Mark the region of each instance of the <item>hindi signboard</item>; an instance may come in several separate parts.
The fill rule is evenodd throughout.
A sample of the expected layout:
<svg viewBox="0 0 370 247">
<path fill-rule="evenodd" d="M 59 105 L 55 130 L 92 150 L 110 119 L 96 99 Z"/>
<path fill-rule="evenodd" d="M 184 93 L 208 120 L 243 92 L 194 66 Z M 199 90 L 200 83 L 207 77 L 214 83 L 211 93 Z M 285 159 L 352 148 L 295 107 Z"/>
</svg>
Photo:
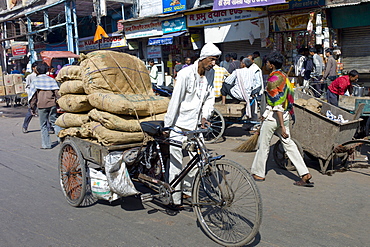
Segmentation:
<svg viewBox="0 0 370 247">
<path fill-rule="evenodd" d="M 213 9 L 214 10 L 225 10 L 230 9 L 245 8 L 254 7 L 267 6 L 277 4 L 285 3 L 285 0 L 214 0 Z"/>
</svg>

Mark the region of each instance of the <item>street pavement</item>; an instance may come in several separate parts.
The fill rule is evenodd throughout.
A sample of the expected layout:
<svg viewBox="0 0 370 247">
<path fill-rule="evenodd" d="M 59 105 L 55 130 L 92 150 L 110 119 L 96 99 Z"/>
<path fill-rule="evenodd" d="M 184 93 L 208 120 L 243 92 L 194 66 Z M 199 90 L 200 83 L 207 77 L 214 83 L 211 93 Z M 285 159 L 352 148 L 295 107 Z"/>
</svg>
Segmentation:
<svg viewBox="0 0 370 247">
<path fill-rule="evenodd" d="M 60 187 L 57 168 L 59 145 L 50 150 L 41 150 L 41 141 L 38 118 L 32 120 L 27 135 L 21 132 L 23 117 L 27 110 L 25 107 L 6 107 L 0 103 L 0 216 L 0 246 L 8 247 L 31 246 L 39 247 L 48 246 L 179 246 L 219 246 L 203 234 L 197 225 L 194 213 L 190 211 L 182 211 L 178 214 L 173 214 L 161 205 L 153 203 L 141 204 L 139 197 L 130 197 L 112 203 L 101 201 L 89 207 L 73 208 L 67 203 Z M 271 247 L 324 246 L 370 246 L 370 168 L 357 168 L 331 176 L 323 175 L 318 172 L 318 164 L 307 159 L 315 188 L 295 187 L 292 182 L 299 179 L 296 173 L 278 169 L 271 156 L 267 165 L 266 181 L 257 183 L 263 202 L 263 218 L 259 233 L 251 246 Z M 250 171 L 251 166 L 255 153 L 237 153 L 230 151 L 248 138 L 247 132 L 238 125 L 232 125 L 226 131 L 226 139 L 220 143 L 207 145 L 214 153 L 225 154 L 226 158 L 238 162 Z M 52 141 L 56 141 L 56 137 L 52 134 Z"/>
</svg>

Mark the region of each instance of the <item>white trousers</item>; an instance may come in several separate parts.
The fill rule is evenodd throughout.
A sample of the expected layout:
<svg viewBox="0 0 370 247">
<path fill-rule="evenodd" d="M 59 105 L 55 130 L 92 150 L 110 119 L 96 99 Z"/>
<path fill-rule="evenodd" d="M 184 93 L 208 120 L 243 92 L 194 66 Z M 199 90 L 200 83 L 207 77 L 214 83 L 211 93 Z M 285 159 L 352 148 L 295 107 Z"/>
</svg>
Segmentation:
<svg viewBox="0 0 370 247">
<path fill-rule="evenodd" d="M 181 171 L 183 167 L 183 156 L 184 158 L 183 152 L 188 153 L 191 159 L 194 155 L 192 152 L 187 152 L 181 148 L 170 145 L 170 155 L 169 178 L 170 183 Z M 197 170 L 193 168 L 183 182 L 179 183 L 175 188 L 176 191 L 181 191 L 185 189 L 191 190 L 192 180 L 196 174 Z M 183 142 L 186 141 L 187 137 L 177 133 L 171 130 L 170 134 L 170 138 L 174 140 Z M 176 192 L 172 194 L 173 202 L 176 205 L 181 205 L 182 201 L 182 192 Z M 185 131 L 176 127 L 175 127 L 176 129 Z"/>
<path fill-rule="evenodd" d="M 284 122 L 285 127 L 286 131 L 289 136 L 288 138 L 282 138 L 281 133 L 281 129 L 279 125 L 275 119 L 275 121 L 269 120 L 265 120 L 262 124 L 259 137 L 258 144 L 258 149 L 255 156 L 251 169 L 251 173 L 263 178 L 265 177 L 266 171 L 266 162 L 269 154 L 270 144 L 272 138 L 275 132 L 280 139 L 284 149 L 287 155 L 296 168 L 299 176 L 303 176 L 309 172 L 305 164 L 302 156 L 301 156 L 297 147 L 293 140 L 290 137 L 289 120 Z"/>
</svg>

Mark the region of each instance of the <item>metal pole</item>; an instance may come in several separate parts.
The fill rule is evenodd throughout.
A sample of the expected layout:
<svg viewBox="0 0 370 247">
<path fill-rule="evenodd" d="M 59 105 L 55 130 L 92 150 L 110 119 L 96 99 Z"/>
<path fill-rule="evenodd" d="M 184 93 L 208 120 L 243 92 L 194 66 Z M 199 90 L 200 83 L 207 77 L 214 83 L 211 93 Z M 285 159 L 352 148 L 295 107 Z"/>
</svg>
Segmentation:
<svg viewBox="0 0 370 247">
<path fill-rule="evenodd" d="M 124 3 L 121 3 L 121 7 L 122 19 L 123 21 L 125 18 L 124 7 Z"/>
<path fill-rule="evenodd" d="M 34 44 L 33 35 L 29 35 L 32 31 L 32 25 L 31 20 L 28 16 L 27 18 L 27 22 L 28 36 L 28 41 L 29 51 L 31 55 L 30 59 L 31 63 L 31 64 L 36 61 L 36 59 L 37 55 L 35 50 L 34 49 Z"/>
<path fill-rule="evenodd" d="M 45 28 L 49 28 L 49 19 L 48 10 L 44 10 L 44 26 Z"/>
<path fill-rule="evenodd" d="M 66 27 L 66 36 L 68 51 L 74 52 L 73 36 L 73 32 L 72 27 L 73 24 L 71 16 L 71 11 L 70 4 L 71 6 L 71 1 L 66 1 L 65 4 L 65 9 Z M 73 58 L 69 58 L 69 63 L 72 63 Z"/>
<path fill-rule="evenodd" d="M 74 26 L 74 30 L 75 36 L 74 34 L 75 52 L 77 54 L 79 54 L 79 43 L 78 26 L 76 10 L 76 0 L 72 0 L 72 11 Z"/>
<path fill-rule="evenodd" d="M 7 71 L 7 61 L 6 57 L 7 53 L 6 47 L 6 43 L 5 41 L 2 43 L 3 47 L 3 59 L 4 67 L 2 69 L 3 71 Z M 7 38 L 6 22 L 1 23 L 3 24 L 2 33 L 2 39 Z"/>
</svg>

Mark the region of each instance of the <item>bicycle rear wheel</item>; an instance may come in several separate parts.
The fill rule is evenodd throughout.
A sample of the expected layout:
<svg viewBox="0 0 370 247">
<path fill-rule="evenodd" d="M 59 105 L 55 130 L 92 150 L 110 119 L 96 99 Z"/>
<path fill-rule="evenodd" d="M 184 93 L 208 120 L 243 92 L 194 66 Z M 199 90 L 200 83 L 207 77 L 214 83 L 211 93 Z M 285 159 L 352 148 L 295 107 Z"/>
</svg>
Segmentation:
<svg viewBox="0 0 370 247">
<path fill-rule="evenodd" d="M 262 204 L 260 194 L 254 181 L 248 171 L 235 162 L 225 159 L 223 160 L 218 160 L 204 172 L 202 174 L 198 173 L 194 181 L 193 190 L 193 208 L 201 227 L 207 236 L 219 244 L 226 246 L 241 246 L 250 242 L 258 233 L 262 218 Z"/>
</svg>

